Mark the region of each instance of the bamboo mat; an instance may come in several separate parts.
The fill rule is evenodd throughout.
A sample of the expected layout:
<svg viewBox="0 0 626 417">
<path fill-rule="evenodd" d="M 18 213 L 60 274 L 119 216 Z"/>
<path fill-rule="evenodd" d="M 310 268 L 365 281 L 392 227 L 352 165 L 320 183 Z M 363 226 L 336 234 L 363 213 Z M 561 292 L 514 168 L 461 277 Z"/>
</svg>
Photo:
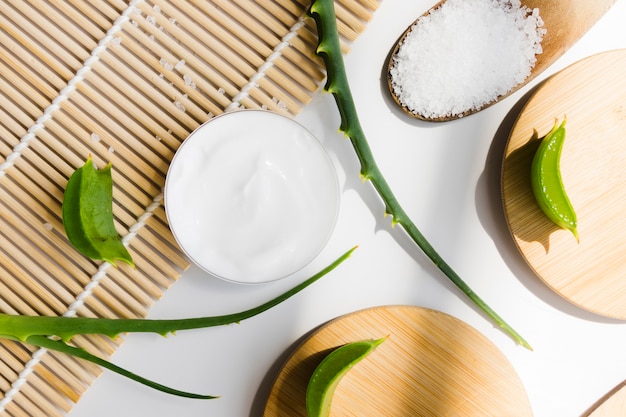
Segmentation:
<svg viewBox="0 0 626 417">
<path fill-rule="evenodd" d="M 307 0 L 213 0 L 143 1 L 99 0 L 34 1 L 0 0 L 0 311 L 13 314 L 106 317 L 142 317 L 189 265 L 171 236 L 162 204 L 162 190 L 168 165 L 178 146 L 194 128 L 217 114 L 237 108 L 264 108 L 294 116 L 309 100 L 324 78 L 323 64 L 313 53 L 317 38 L 312 20 L 304 18 Z M 102 370 L 85 362 L 12 342 L 0 341 L 0 411 L 10 416 L 61 416 L 67 413 Z M 68 177 L 92 154 L 97 167 L 113 162 L 115 224 L 136 262 L 136 269 L 93 262 L 77 253 L 67 242 L 61 220 L 61 200 Z M 340 31 L 346 46 L 362 32 L 380 0 L 337 0 L 336 6 Z M 122 341 L 96 337 L 78 337 L 74 343 L 98 355 L 109 357 Z"/>
</svg>

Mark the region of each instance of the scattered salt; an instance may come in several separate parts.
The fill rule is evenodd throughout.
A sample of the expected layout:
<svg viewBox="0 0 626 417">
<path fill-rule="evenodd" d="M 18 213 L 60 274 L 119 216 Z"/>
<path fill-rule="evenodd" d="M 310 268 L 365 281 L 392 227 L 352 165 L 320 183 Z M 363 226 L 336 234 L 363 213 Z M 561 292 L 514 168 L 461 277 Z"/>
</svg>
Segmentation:
<svg viewBox="0 0 626 417">
<path fill-rule="evenodd" d="M 175 68 L 176 70 L 180 70 L 185 65 L 185 61 L 184 60 L 180 60 L 176 63 Z"/>
<path fill-rule="evenodd" d="M 185 112 L 185 108 L 181 102 L 177 100 L 174 103 L 175 107 L 184 112 Z"/>
<path fill-rule="evenodd" d="M 458 116 L 468 111 L 480 109 L 508 92 L 527 78 L 536 62 L 536 55 L 542 52 L 541 43 L 545 30 L 538 9 L 531 9 L 521 5 L 520 0 L 447 0 L 441 6 L 418 19 L 405 38 L 394 59 L 390 73 L 393 89 L 400 102 L 414 113 L 427 118 Z"/>
<path fill-rule="evenodd" d="M 183 79 L 185 83 L 185 85 L 195 89 L 196 87 L 196 86 L 191 77 L 187 74 L 183 74 Z"/>
<path fill-rule="evenodd" d="M 122 41 L 123 40 L 119 37 L 116 36 L 111 39 L 112 44 L 116 45 L 120 45 Z"/>
<path fill-rule="evenodd" d="M 43 225 L 45 229 L 49 231 L 53 230 L 53 225 L 51 223 L 45 222 L 47 223 L 43 223 L 45 224 Z"/>
<path fill-rule="evenodd" d="M 167 70 L 173 70 L 174 66 L 170 63 L 164 58 L 161 58 L 159 62 Z"/>
<path fill-rule="evenodd" d="M 108 153 L 114 153 L 115 150 L 111 145 L 108 149 Z"/>
<path fill-rule="evenodd" d="M 100 136 L 96 133 L 91 133 L 91 140 L 95 142 L 99 142 L 100 140 Z"/>
<path fill-rule="evenodd" d="M 219 93 L 217 94 L 224 95 L 225 93 L 225 92 L 224 88 L 222 88 L 220 87 L 217 92 Z"/>
<path fill-rule="evenodd" d="M 146 20 L 149 24 L 154 25 L 156 24 L 156 18 L 154 16 L 148 15 L 146 16 Z"/>
</svg>

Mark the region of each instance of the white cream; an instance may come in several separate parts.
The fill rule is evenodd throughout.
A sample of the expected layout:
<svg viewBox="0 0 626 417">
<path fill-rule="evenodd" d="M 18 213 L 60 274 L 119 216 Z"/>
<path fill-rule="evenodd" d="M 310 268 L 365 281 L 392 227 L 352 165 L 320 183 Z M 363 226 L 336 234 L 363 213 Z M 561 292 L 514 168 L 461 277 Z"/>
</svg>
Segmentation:
<svg viewBox="0 0 626 417">
<path fill-rule="evenodd" d="M 192 261 L 208 272 L 227 280 L 249 283 L 266 282 L 287 276 L 301 268 L 313 259 L 326 243 L 335 225 L 339 202 L 339 190 L 334 167 L 321 145 L 305 128 L 287 117 L 267 111 L 245 110 L 230 113 L 214 118 L 193 132 L 177 151 L 167 175 L 165 194 L 165 204 L 169 223 L 177 241 Z"/>
</svg>

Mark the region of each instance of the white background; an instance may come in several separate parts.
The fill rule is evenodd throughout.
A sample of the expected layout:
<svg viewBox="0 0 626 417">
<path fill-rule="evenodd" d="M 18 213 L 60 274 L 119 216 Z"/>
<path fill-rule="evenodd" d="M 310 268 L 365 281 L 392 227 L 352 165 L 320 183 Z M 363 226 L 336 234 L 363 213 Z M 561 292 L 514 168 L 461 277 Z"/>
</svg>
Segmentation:
<svg viewBox="0 0 626 417">
<path fill-rule="evenodd" d="M 361 121 L 380 166 L 404 208 L 435 247 L 472 288 L 532 344 L 533 352 L 518 346 L 472 306 L 425 257 L 409 243 L 400 230 L 392 230 L 374 191 L 358 177 L 359 166 L 349 143 L 337 132 L 339 117 L 332 96 L 319 93 L 297 118 L 321 140 L 335 163 L 342 188 L 341 209 L 336 230 L 326 248 L 312 264 L 290 278 L 268 285 L 246 286 L 219 281 L 192 266 L 151 310 L 150 318 L 178 318 L 231 313 L 255 306 L 303 280 L 356 244 L 360 246 L 351 259 L 303 293 L 260 316 L 232 326 L 184 332 L 166 338 L 156 335 L 129 335 L 112 360 L 140 374 L 184 390 L 221 395 L 221 399 L 206 401 L 177 398 L 151 390 L 107 371 L 91 387 L 71 413 L 71 417 L 128 416 L 208 416 L 231 417 L 261 416 L 271 383 L 295 343 L 315 327 L 337 316 L 372 306 L 398 304 L 424 306 L 448 313 L 475 327 L 499 347 L 518 372 L 537 417 L 581 416 L 593 403 L 626 378 L 626 323 L 605 319 L 579 309 L 552 292 L 527 267 L 509 235 L 501 206 L 499 172 L 506 139 L 525 94 L 549 75 L 582 58 L 601 51 L 626 47 L 626 1 L 620 0 L 594 28 L 537 80 L 502 102 L 478 114 L 446 124 L 430 124 L 409 120 L 394 107 L 381 80 L 382 68 L 390 48 L 406 27 L 432 5 L 432 1 L 384 0 L 364 34 L 355 42 L 345 62 Z"/>
</svg>

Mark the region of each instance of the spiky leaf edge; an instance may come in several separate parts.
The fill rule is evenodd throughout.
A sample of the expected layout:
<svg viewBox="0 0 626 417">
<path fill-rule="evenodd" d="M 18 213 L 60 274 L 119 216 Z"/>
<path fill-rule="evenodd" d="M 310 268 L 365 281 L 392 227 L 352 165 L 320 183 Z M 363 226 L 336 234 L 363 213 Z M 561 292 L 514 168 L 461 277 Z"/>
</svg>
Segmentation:
<svg viewBox="0 0 626 417">
<path fill-rule="evenodd" d="M 341 121 L 339 129 L 349 138 L 361 165 L 361 175 L 364 180 L 369 180 L 377 191 L 385 206 L 385 214 L 391 216 L 392 225 L 399 224 L 424 253 L 444 274 L 459 289 L 479 308 L 501 328 L 519 344 L 531 350 L 529 343 L 476 294 L 470 287 L 451 267 L 439 254 L 423 235 L 406 213 L 396 198 L 386 180 L 379 169 L 360 123 L 348 81 L 340 45 L 333 0 L 314 0 L 309 8 L 308 13 L 315 21 L 318 33 L 318 45 L 315 52 L 324 60 L 327 74 L 324 90 L 332 94 L 339 110 Z"/>
</svg>

